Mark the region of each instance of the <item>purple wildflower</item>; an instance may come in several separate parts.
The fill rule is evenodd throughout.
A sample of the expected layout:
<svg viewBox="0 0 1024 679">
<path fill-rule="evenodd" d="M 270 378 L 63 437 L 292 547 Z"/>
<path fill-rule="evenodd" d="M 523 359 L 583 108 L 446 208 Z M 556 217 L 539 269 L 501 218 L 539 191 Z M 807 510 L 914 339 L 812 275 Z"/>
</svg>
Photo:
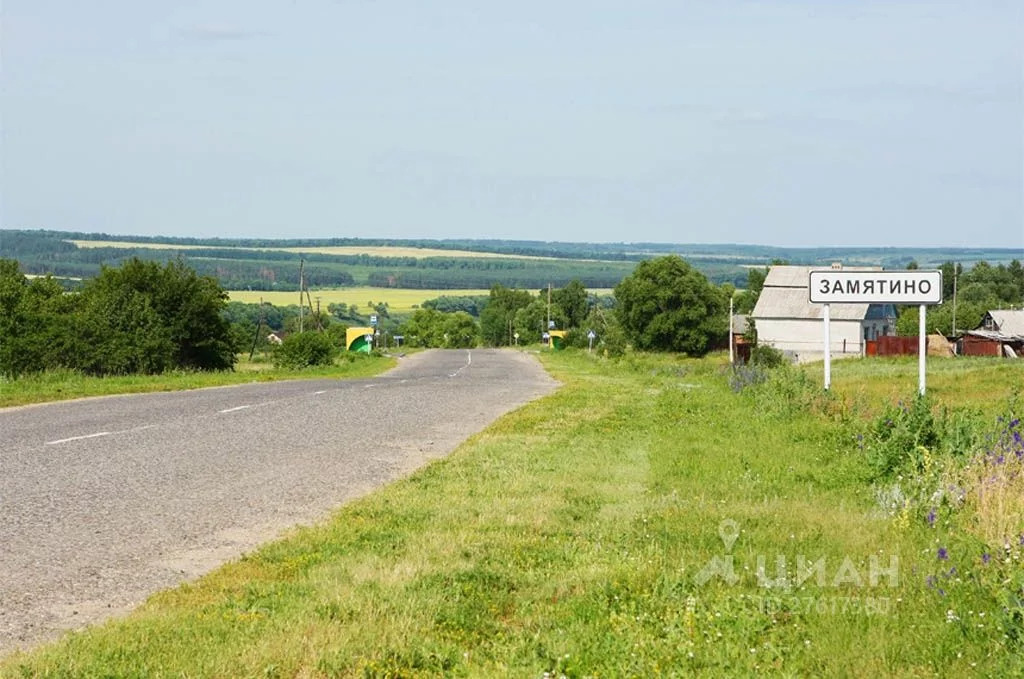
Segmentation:
<svg viewBox="0 0 1024 679">
<path fill-rule="evenodd" d="M 934 526 L 936 519 L 936 511 L 934 507 L 932 507 L 926 518 L 929 526 Z"/>
<path fill-rule="evenodd" d="M 938 559 L 943 560 L 948 560 L 949 557 L 948 552 L 945 547 L 939 547 L 937 554 Z"/>
<path fill-rule="evenodd" d="M 936 584 L 936 579 L 934 575 L 929 575 L 926 579 L 926 583 L 929 588 L 934 588 Z"/>
<path fill-rule="evenodd" d="M 1015 418 L 1009 422 L 1009 428 L 1013 429 L 1016 427 L 1020 424 L 1020 420 L 1019 418 Z"/>
<path fill-rule="evenodd" d="M 989 563 L 991 559 L 991 555 L 987 552 L 982 554 L 982 562 L 983 564 L 987 564 Z"/>
</svg>

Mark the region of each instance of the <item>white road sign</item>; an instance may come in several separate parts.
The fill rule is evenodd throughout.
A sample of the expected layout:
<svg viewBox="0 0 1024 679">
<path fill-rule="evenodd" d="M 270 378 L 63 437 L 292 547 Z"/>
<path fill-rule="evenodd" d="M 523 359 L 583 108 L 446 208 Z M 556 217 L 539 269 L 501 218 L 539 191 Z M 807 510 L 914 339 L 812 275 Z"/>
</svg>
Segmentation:
<svg viewBox="0 0 1024 679">
<path fill-rule="evenodd" d="M 942 276 L 939 270 L 857 271 L 838 270 L 814 270 L 810 272 L 809 285 L 810 302 L 822 304 L 839 303 L 883 303 L 925 305 L 942 303 Z"/>
</svg>

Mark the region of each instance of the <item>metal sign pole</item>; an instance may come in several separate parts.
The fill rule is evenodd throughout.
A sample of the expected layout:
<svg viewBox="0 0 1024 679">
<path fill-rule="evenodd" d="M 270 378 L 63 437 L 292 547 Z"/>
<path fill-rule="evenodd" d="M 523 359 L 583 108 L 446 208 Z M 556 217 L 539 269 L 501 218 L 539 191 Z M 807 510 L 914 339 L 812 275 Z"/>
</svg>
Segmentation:
<svg viewBox="0 0 1024 679">
<path fill-rule="evenodd" d="M 824 388 L 826 391 L 830 389 L 831 381 L 831 363 L 830 346 L 831 342 L 830 327 L 830 304 L 825 303 L 823 307 L 824 337 Z"/>
<path fill-rule="evenodd" d="M 924 397 L 926 389 L 926 312 L 927 306 L 923 304 L 919 306 L 919 394 Z"/>
<path fill-rule="evenodd" d="M 734 328 L 733 305 L 733 299 L 730 295 L 729 306 L 729 359 L 730 365 L 734 365 Z"/>
</svg>

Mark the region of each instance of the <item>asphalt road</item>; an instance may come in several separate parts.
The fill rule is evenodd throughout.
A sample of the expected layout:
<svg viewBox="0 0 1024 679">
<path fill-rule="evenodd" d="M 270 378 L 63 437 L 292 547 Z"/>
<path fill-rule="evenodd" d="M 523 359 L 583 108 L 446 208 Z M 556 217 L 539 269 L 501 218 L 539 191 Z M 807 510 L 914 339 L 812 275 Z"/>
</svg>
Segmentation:
<svg viewBox="0 0 1024 679">
<path fill-rule="evenodd" d="M 47 639 L 72 628 L 127 610 L 153 592 L 197 576 L 300 523 L 315 521 L 336 506 L 451 451 L 457 444 L 505 412 L 557 387 L 534 358 L 510 350 L 429 351 L 408 357 L 383 377 L 361 380 L 321 380 L 268 383 L 180 392 L 98 398 L 0 410 L 0 653 Z"/>
</svg>

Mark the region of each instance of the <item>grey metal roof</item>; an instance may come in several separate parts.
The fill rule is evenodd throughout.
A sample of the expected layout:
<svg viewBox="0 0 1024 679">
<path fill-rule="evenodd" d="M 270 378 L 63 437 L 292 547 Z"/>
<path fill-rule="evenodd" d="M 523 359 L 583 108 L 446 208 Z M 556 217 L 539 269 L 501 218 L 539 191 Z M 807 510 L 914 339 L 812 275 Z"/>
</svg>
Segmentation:
<svg viewBox="0 0 1024 679">
<path fill-rule="evenodd" d="M 999 331 L 1005 335 L 1018 336 L 1024 336 L 1024 310 L 991 310 L 987 312 L 992 318 Z"/>
<path fill-rule="evenodd" d="M 1024 341 L 1024 334 L 1013 334 L 997 331 L 993 331 L 981 329 L 966 331 L 966 335 L 974 336 L 995 341 L 1006 342 L 1020 342 Z"/>
<path fill-rule="evenodd" d="M 814 270 L 832 270 L 829 266 L 799 266 L 781 265 L 771 267 L 752 315 L 755 319 L 762 318 L 805 319 L 823 319 L 823 305 L 809 303 L 809 273 Z M 835 320 L 852 320 L 863 321 L 868 314 L 870 304 L 831 304 L 830 309 L 830 317 Z M 881 267 L 843 267 L 843 271 L 881 271 Z"/>
<path fill-rule="evenodd" d="M 831 270 L 831 266 L 803 266 L 777 265 L 770 268 L 764 283 L 764 287 L 802 288 L 806 290 L 809 284 L 809 273 L 814 270 Z M 881 267 L 843 267 L 842 271 L 875 271 L 882 270 Z"/>
<path fill-rule="evenodd" d="M 762 290 L 752 314 L 755 319 L 797 319 L 810 320 L 823 318 L 823 304 L 810 304 L 805 275 L 803 287 L 766 287 Z M 865 319 L 870 305 L 866 304 L 830 304 L 830 316 L 832 320 L 854 320 L 861 321 Z"/>
</svg>

